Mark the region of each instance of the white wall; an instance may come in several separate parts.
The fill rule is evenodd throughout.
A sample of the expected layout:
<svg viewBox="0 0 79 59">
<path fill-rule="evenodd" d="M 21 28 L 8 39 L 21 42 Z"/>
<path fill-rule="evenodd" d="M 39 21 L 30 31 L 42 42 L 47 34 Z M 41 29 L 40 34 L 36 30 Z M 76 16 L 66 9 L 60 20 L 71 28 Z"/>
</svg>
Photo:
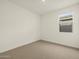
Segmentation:
<svg viewBox="0 0 79 59">
<path fill-rule="evenodd" d="M 46 40 L 48 41 L 57 43 L 62 44 L 69 46 L 70 46 L 74 47 L 79 48 L 79 5 L 76 5 L 69 7 L 61 9 L 62 10 L 58 10 L 50 12 L 42 16 L 41 17 L 41 39 Z M 64 14 L 65 13 L 72 13 L 73 17 L 73 32 L 71 33 L 59 32 L 59 28 L 58 15 Z"/>
<path fill-rule="evenodd" d="M 0 53 L 6 51 L 17 47 L 22 45 L 30 43 L 34 41 L 39 40 L 40 31 L 39 33 L 40 29 L 39 31 L 40 26 L 39 28 L 40 24 L 40 19 L 39 15 L 37 15 L 25 9 L 20 7 L 21 6 L 17 6 L 17 5 L 12 3 L 7 0 L 0 0 Z"/>
</svg>

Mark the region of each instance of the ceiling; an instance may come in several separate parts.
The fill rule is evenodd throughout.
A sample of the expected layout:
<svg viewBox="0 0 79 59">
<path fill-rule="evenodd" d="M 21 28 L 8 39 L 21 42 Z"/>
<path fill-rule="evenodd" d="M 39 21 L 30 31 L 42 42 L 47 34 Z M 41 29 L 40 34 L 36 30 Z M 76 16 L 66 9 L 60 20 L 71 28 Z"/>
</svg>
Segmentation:
<svg viewBox="0 0 79 59">
<path fill-rule="evenodd" d="M 47 0 L 44 2 L 41 1 L 43 0 L 8 0 L 18 5 L 31 11 L 39 14 L 42 14 L 52 11 L 66 7 L 77 3 L 79 2 L 79 0 Z"/>
</svg>

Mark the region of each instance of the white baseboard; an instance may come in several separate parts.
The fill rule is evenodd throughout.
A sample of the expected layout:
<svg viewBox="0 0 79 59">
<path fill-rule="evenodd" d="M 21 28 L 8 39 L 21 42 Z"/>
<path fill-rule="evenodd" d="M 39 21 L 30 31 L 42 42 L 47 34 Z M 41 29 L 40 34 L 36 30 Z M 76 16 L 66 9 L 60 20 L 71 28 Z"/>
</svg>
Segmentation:
<svg viewBox="0 0 79 59">
<path fill-rule="evenodd" d="M 31 43 L 39 41 L 40 40 L 34 40 L 30 41 L 26 43 L 18 45 L 14 47 L 11 47 L 11 48 L 0 51 L 0 55 L 2 53 L 4 53 L 11 50 L 21 47 L 25 45 L 31 44 Z"/>
<path fill-rule="evenodd" d="M 47 40 L 45 40 L 41 39 L 41 41 L 47 42 L 53 44 L 59 45 L 70 48 L 74 49 L 79 50 L 79 48 L 77 47 L 72 46 L 63 44 L 61 43 L 51 41 Z"/>
<path fill-rule="evenodd" d="M 10 49 L 5 50 L 1 51 L 0 52 L 0 53 L 4 53 L 11 50 L 21 47 L 25 45 L 28 45 L 38 41 L 42 41 L 47 42 L 53 44 L 60 45 L 65 47 L 72 48 L 78 50 L 79 50 L 79 48 L 75 47 L 62 44 L 63 43 L 54 42 L 46 40 L 41 39 L 39 40 L 33 40 L 27 43 L 21 44 L 22 45 L 17 45 L 17 46 Z"/>
</svg>

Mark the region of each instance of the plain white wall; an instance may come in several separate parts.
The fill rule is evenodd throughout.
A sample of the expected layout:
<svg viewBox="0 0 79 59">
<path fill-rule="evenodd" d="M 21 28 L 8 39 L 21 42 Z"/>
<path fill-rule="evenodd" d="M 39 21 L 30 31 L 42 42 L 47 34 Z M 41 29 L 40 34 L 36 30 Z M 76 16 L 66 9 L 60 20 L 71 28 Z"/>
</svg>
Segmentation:
<svg viewBox="0 0 79 59">
<path fill-rule="evenodd" d="M 77 3 L 76 5 L 69 7 L 64 8 L 59 10 L 53 11 L 50 12 L 41 16 L 41 39 L 46 40 L 48 41 L 57 43 L 66 45 L 74 47 L 79 48 L 79 6 Z M 59 31 L 59 25 L 58 16 L 66 13 L 71 13 L 73 16 L 73 32 L 72 33 L 60 32 Z"/>
<path fill-rule="evenodd" d="M 0 0 L 0 53 L 11 49 L 15 48 L 19 46 L 33 42 L 40 39 L 39 36 L 40 38 L 40 19 L 39 15 L 33 13 L 25 9 L 20 7 L 21 6 L 17 6 L 17 5 L 12 3 L 7 0 Z"/>
</svg>

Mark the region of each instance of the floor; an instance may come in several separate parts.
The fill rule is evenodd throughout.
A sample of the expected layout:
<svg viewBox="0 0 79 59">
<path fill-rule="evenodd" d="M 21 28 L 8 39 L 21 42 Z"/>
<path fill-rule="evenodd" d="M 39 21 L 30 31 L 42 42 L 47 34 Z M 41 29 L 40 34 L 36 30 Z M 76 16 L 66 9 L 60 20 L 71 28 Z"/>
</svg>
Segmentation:
<svg viewBox="0 0 79 59">
<path fill-rule="evenodd" d="M 71 49 L 73 48 L 68 48 L 63 46 L 50 43 L 42 41 L 38 41 L 36 42 L 35 42 L 31 44 L 20 47 L 9 51 L 2 54 L 4 56 L 5 54 L 5 58 L 0 58 L 3 59 L 79 59 L 79 50 Z"/>
</svg>

